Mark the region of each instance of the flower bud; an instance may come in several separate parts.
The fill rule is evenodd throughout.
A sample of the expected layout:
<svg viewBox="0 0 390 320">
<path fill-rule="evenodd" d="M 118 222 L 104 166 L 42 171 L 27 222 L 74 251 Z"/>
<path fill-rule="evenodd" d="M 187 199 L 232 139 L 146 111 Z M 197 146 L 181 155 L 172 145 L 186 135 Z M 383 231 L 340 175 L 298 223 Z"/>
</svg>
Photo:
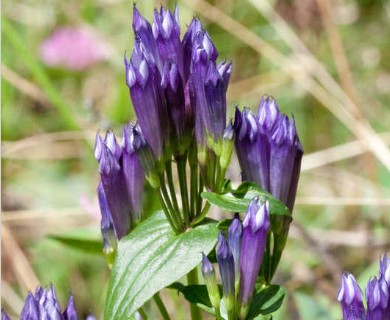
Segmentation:
<svg viewBox="0 0 390 320">
<path fill-rule="evenodd" d="M 241 222 L 238 213 L 236 213 L 232 222 L 228 230 L 228 244 L 233 256 L 234 261 L 235 281 L 235 292 L 238 293 L 238 289 L 240 274 L 240 258 L 242 238 L 242 234 L 243 230 Z"/>
<path fill-rule="evenodd" d="M 389 293 L 386 281 L 382 278 L 378 280 L 375 276 L 374 278 L 369 279 L 365 290 L 367 305 L 367 320 L 377 320 L 388 319 L 387 309 L 389 302 Z"/>
<path fill-rule="evenodd" d="M 202 266 L 201 268 L 203 276 L 209 295 L 212 306 L 218 311 L 220 307 L 220 295 L 218 286 L 213 265 L 211 263 L 208 259 L 207 256 L 202 253 Z"/>
<path fill-rule="evenodd" d="M 122 143 L 123 143 L 122 166 L 128 193 L 129 204 L 130 204 L 132 226 L 136 225 L 141 219 L 144 184 L 145 176 L 140 162 L 135 152 L 133 145 L 134 137 L 133 126 L 129 124 L 125 126 L 123 133 L 123 138 Z"/>
<path fill-rule="evenodd" d="M 136 125 L 133 129 L 133 142 L 132 144 L 134 149 L 143 168 L 146 179 L 152 187 L 156 189 L 160 187 L 160 182 L 158 172 L 156 168 L 156 162 L 154 158 L 147 142 L 146 141 L 139 125 Z"/>
<path fill-rule="evenodd" d="M 243 230 L 241 250 L 240 261 L 240 286 L 238 298 L 239 304 L 239 315 L 244 320 L 247 315 L 255 287 L 256 281 L 260 268 L 262 262 L 267 240 L 267 233 L 270 226 L 269 207 L 268 200 L 264 203 L 257 197 L 253 198 L 248 207 L 243 223 Z"/>
<path fill-rule="evenodd" d="M 342 279 L 340 287 L 337 298 L 341 305 L 344 320 L 355 319 L 365 319 L 365 312 L 362 300 L 362 294 L 361 290 L 352 274 L 344 273 Z"/>
<path fill-rule="evenodd" d="M 216 249 L 217 251 L 217 258 L 220 272 L 222 280 L 223 290 L 225 303 L 228 313 L 231 313 L 234 308 L 235 287 L 234 266 L 234 259 L 232 253 L 224 236 L 220 231 L 218 238 L 218 241 Z"/>
<path fill-rule="evenodd" d="M 71 294 L 69 298 L 67 306 L 63 314 L 64 318 L 64 320 L 78 320 L 78 315 L 76 309 L 75 310 L 74 299 L 73 294 Z"/>
<path fill-rule="evenodd" d="M 2 320 L 10 320 L 10 319 L 4 310 L 5 309 L 1 309 Z"/>
</svg>

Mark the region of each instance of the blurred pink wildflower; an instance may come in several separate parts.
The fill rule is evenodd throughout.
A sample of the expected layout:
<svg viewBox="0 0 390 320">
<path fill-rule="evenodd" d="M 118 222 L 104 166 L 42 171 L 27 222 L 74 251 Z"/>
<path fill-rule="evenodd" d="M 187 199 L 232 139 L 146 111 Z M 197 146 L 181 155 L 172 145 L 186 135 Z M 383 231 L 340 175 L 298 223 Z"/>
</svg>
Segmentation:
<svg viewBox="0 0 390 320">
<path fill-rule="evenodd" d="M 87 69 L 99 61 L 104 60 L 107 56 L 107 45 L 95 34 L 86 28 L 80 27 L 59 27 L 41 44 L 40 53 L 40 57 L 45 64 L 52 67 L 60 67 L 75 71 Z"/>
</svg>

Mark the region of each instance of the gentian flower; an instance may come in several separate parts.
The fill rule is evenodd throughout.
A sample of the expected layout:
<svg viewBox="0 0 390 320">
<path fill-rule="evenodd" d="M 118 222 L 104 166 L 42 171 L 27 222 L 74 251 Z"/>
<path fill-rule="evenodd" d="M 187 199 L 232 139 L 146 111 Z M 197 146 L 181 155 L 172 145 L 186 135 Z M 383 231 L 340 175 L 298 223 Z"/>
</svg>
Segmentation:
<svg viewBox="0 0 390 320">
<path fill-rule="evenodd" d="M 375 276 L 368 281 L 365 292 L 366 293 L 367 309 L 367 320 L 379 320 L 388 319 L 388 315 L 386 313 L 389 302 L 389 293 L 386 282 L 383 277 L 378 280 Z"/>
<path fill-rule="evenodd" d="M 112 217 L 102 183 L 100 182 L 97 189 L 98 199 L 101 215 L 101 232 L 103 240 L 103 251 L 109 263 L 112 264 L 113 260 L 113 256 L 115 253 L 117 246 L 117 241 L 118 237 L 117 237 Z"/>
<path fill-rule="evenodd" d="M 229 314 L 234 311 L 235 288 L 234 263 L 234 259 L 232 253 L 224 236 L 220 231 L 218 238 L 218 241 L 216 249 L 217 251 L 217 258 L 220 272 L 222 280 L 223 291 L 226 308 Z"/>
<path fill-rule="evenodd" d="M 120 240 L 139 220 L 142 209 L 142 200 L 144 181 L 144 177 L 139 160 L 133 149 L 133 130 L 131 126 L 127 126 L 124 131 L 123 146 L 120 146 L 111 130 L 107 133 L 104 141 L 98 132 L 96 137 L 95 150 L 95 156 L 99 163 L 99 172 L 101 176 L 101 185 L 98 190 L 99 201 L 102 213 L 102 233 L 108 247 L 106 248 L 109 252 L 114 246 L 113 234 Z M 113 223 L 114 234 L 111 227 L 111 218 Z"/>
<path fill-rule="evenodd" d="M 140 162 L 136 154 L 133 146 L 134 136 L 134 130 L 132 125 L 129 124 L 125 126 L 123 133 L 122 148 L 122 166 L 128 193 L 128 197 L 130 204 L 130 210 L 133 224 L 137 224 L 141 220 L 142 206 L 143 195 L 144 185 L 144 173 Z"/>
<path fill-rule="evenodd" d="M 272 97 L 265 96 L 261 99 L 258 111 L 256 117 L 250 110 L 244 109 L 242 113 L 237 107 L 235 117 L 236 145 L 236 149 L 243 176 L 243 180 L 255 182 L 285 204 L 292 213 L 294 205 L 303 151 L 296 130 L 294 119 L 290 119 L 286 116 L 280 113 L 275 101 Z"/>
<path fill-rule="evenodd" d="M 78 320 L 78 316 L 74 303 L 74 298 L 72 293 L 69 298 L 67 306 L 64 311 L 63 314 L 65 320 Z"/>
<path fill-rule="evenodd" d="M 244 320 L 248 312 L 251 300 L 255 287 L 256 281 L 260 268 L 262 262 L 267 240 L 267 233 L 270 226 L 269 207 L 268 201 L 263 203 L 258 197 L 253 198 L 248 207 L 243 223 L 243 229 L 240 262 L 240 284 L 238 297 L 239 307 L 239 315 Z"/>
<path fill-rule="evenodd" d="M 232 222 L 228 230 L 228 245 L 232 253 L 234 261 L 235 280 L 236 286 L 236 292 L 238 291 L 238 287 L 237 289 L 240 273 L 240 256 L 241 250 L 242 234 L 243 230 L 241 222 L 238 213 L 236 213 Z"/>
<path fill-rule="evenodd" d="M 28 293 L 23 307 L 21 312 L 20 319 L 23 320 L 78 320 L 78 314 L 75 307 L 73 294 L 70 295 L 67 305 L 64 311 L 61 311 L 61 307 L 57 298 L 53 284 L 48 289 L 38 286 L 35 291 L 35 295 L 31 292 Z M 2 320 L 8 320 L 10 319 L 2 308 Z M 90 315 L 85 320 L 93 320 L 96 318 Z"/>
<path fill-rule="evenodd" d="M 208 291 L 210 300 L 212 305 L 215 309 L 217 313 L 219 312 L 220 304 L 220 295 L 218 286 L 215 274 L 215 271 L 213 266 L 207 257 L 207 256 L 202 253 L 202 265 L 201 269 L 204 280 Z"/>
<path fill-rule="evenodd" d="M 5 309 L 1 309 L 2 320 L 10 320 L 10 319 L 4 310 Z"/>
<path fill-rule="evenodd" d="M 130 60 L 124 59 L 126 70 L 126 81 L 130 90 L 130 94 L 137 119 L 147 142 L 151 149 L 156 160 L 161 160 L 163 157 L 163 150 L 167 145 L 168 131 L 169 126 L 166 102 L 163 89 L 161 86 L 161 75 L 157 66 L 153 60 L 147 58 L 145 53 L 152 48 L 141 49 L 144 44 L 138 38 L 135 43 L 133 52 Z"/>
<path fill-rule="evenodd" d="M 361 290 L 352 274 L 344 273 L 342 279 L 340 287 L 337 298 L 341 305 L 344 320 L 361 319 L 365 319 L 365 312 L 362 300 L 362 294 Z"/>
</svg>

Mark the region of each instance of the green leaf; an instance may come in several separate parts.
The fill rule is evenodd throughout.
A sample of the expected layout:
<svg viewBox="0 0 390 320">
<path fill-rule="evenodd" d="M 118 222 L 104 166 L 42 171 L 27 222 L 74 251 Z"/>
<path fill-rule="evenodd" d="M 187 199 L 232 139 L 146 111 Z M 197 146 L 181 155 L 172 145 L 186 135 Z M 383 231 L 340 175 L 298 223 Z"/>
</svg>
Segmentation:
<svg viewBox="0 0 390 320">
<path fill-rule="evenodd" d="M 269 286 L 261 289 L 254 294 L 247 318 L 248 320 L 255 319 L 260 315 L 266 315 L 271 313 L 279 309 L 283 301 L 285 295 L 285 291 L 282 286 L 274 285 Z"/>
<path fill-rule="evenodd" d="M 75 237 L 56 235 L 49 235 L 48 238 L 59 242 L 69 247 L 86 253 L 102 255 L 103 251 L 103 244 L 101 240 L 89 239 Z"/>
<path fill-rule="evenodd" d="M 245 212 L 250 202 L 253 198 L 257 196 L 264 199 L 268 199 L 270 207 L 270 213 L 278 215 L 291 215 L 287 207 L 280 201 L 275 198 L 269 193 L 261 188 L 256 184 L 252 182 L 243 182 L 238 188 L 234 190 L 232 189 L 227 192 L 223 194 L 218 194 L 210 192 L 204 192 L 201 194 L 202 198 L 208 201 L 212 204 L 217 206 L 225 210 L 236 212 Z"/>
<path fill-rule="evenodd" d="M 171 289 L 175 289 L 182 293 L 187 301 L 191 303 L 195 304 L 200 308 L 213 315 L 215 315 L 215 312 L 212 306 L 209 296 L 207 288 L 205 285 L 188 285 L 186 286 L 179 282 L 175 282 L 167 288 Z M 222 293 L 222 287 L 220 289 L 221 293 Z"/>
<path fill-rule="evenodd" d="M 187 230 L 184 234 L 175 235 L 165 217 L 163 211 L 158 211 L 145 220 L 119 242 L 116 260 L 112 271 L 108 293 L 106 301 L 104 319 L 127 319 L 131 315 L 157 292 L 184 276 L 201 262 L 201 252 L 208 254 L 213 248 L 217 240 L 218 230 L 215 223 L 207 220 L 196 228 Z"/>
</svg>

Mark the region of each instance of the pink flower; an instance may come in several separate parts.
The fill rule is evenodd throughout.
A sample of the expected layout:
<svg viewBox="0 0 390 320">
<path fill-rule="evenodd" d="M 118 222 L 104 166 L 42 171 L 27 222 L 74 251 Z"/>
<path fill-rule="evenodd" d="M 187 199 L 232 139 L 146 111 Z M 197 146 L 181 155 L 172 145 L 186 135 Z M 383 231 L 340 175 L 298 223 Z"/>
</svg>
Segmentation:
<svg viewBox="0 0 390 320">
<path fill-rule="evenodd" d="M 82 27 L 58 27 L 42 44 L 40 50 L 40 55 L 43 62 L 48 66 L 65 68 L 71 70 L 83 70 L 88 68 L 99 61 L 104 60 L 107 55 L 107 45 L 91 31 Z"/>
</svg>

